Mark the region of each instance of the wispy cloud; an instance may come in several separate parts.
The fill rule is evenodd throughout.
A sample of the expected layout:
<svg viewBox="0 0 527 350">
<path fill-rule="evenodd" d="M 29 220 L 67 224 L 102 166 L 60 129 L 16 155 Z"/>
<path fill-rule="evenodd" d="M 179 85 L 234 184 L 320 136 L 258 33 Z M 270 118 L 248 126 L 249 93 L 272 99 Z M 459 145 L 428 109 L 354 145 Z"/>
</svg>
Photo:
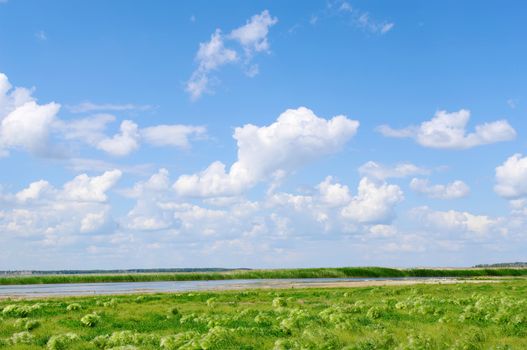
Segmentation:
<svg viewBox="0 0 527 350">
<path fill-rule="evenodd" d="M 48 39 L 47 34 L 42 30 L 40 30 L 36 32 L 35 35 L 36 38 L 41 41 L 46 41 Z"/>
<path fill-rule="evenodd" d="M 153 168 L 153 164 L 141 164 L 131 165 L 119 164 L 105 161 L 97 159 L 81 158 L 73 158 L 68 160 L 67 167 L 68 168 L 76 173 L 81 172 L 104 172 L 113 169 L 120 169 L 124 173 L 128 173 L 136 175 L 146 175 L 150 173 Z"/>
<path fill-rule="evenodd" d="M 340 16 L 350 21 L 351 24 L 355 27 L 370 33 L 381 35 L 386 34 L 394 28 L 395 24 L 394 22 L 383 20 L 379 20 L 371 16 L 369 12 L 365 11 L 354 6 L 346 0 L 329 1 L 326 10 L 326 16 L 332 17 L 336 16 Z M 311 24 L 316 24 L 316 21 L 309 20 Z M 318 19 L 319 16 L 314 16 L 310 17 Z"/>
<path fill-rule="evenodd" d="M 98 104 L 90 102 L 83 102 L 76 105 L 65 106 L 69 111 L 73 113 L 99 112 L 104 111 L 145 111 L 154 108 L 153 106 L 149 105 L 125 104 L 113 104 L 109 103 L 103 104 Z"/>
<path fill-rule="evenodd" d="M 511 98 L 507 100 L 507 104 L 511 109 L 515 109 L 518 105 L 519 101 L 520 100 Z"/>
<path fill-rule="evenodd" d="M 384 34 L 390 31 L 394 26 L 394 22 L 384 22 L 386 21 L 379 22 L 375 20 L 370 17 L 369 13 L 366 12 L 361 14 L 355 19 L 357 26 L 366 30 L 372 33 L 379 34 Z"/>
<path fill-rule="evenodd" d="M 200 43 L 196 58 L 198 66 L 189 79 L 186 84 L 185 90 L 189 93 L 192 100 L 197 100 L 205 93 L 213 93 L 212 85 L 216 79 L 210 76 L 212 72 L 228 64 L 241 62 L 244 73 L 249 77 L 255 77 L 259 72 L 259 67 L 251 62 L 254 55 L 258 53 L 269 52 L 270 46 L 268 39 L 269 28 L 277 23 L 278 19 L 270 15 L 269 11 L 265 10 L 261 13 L 253 16 L 242 26 L 233 30 L 227 35 L 223 34 L 222 29 L 217 29 L 211 36 L 209 41 Z M 237 42 L 242 47 L 242 52 L 233 47 L 227 47 L 226 42 Z"/>
</svg>

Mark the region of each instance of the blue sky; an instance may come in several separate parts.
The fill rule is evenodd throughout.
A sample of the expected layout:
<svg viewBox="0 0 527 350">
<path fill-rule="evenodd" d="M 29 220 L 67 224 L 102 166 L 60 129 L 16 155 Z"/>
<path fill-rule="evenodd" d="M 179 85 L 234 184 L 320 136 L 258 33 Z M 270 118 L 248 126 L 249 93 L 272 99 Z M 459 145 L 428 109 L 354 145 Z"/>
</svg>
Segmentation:
<svg viewBox="0 0 527 350">
<path fill-rule="evenodd" d="M 40 1 L 5 0 L 0 4 L 0 269 L 114 268 L 190 266 L 292 267 L 358 265 L 414 266 L 459 266 L 526 259 L 527 199 L 526 114 L 527 106 L 527 53 L 523 21 L 527 7 L 523 1 L 405 1 L 216 2 Z"/>
</svg>

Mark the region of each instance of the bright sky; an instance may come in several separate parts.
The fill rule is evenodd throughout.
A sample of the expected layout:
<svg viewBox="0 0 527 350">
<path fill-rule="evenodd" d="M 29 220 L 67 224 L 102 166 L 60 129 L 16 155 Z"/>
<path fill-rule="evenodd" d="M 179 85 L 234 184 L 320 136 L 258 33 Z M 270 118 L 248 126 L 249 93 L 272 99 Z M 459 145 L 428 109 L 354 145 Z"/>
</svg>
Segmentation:
<svg viewBox="0 0 527 350">
<path fill-rule="evenodd" d="M 155 267 L 288 267 L 372 265 L 399 266 L 462 266 L 485 263 L 527 260 L 527 90 L 526 3 L 522 1 L 300 1 L 80 1 L 0 0 L 0 269 L 150 268 Z"/>
</svg>

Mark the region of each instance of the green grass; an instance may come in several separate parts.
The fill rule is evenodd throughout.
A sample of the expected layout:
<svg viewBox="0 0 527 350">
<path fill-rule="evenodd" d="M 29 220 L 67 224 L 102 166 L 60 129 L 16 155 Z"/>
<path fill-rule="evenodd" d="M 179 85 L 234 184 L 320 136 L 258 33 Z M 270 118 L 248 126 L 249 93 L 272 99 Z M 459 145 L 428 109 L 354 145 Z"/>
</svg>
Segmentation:
<svg viewBox="0 0 527 350">
<path fill-rule="evenodd" d="M 67 349 L 95 350 L 100 349 L 128 350 L 137 349 L 151 350 L 194 349 L 390 349 L 404 350 L 449 349 L 459 350 L 494 349 L 527 349 L 527 279 L 514 279 L 497 283 L 368 287 L 358 288 L 263 290 L 140 295 L 54 298 L 39 300 L 0 300 L 0 348 L 21 350 L 42 349 L 54 350 Z"/>
<path fill-rule="evenodd" d="M 398 269 L 378 267 L 345 267 L 341 268 L 320 268 L 298 269 L 256 270 L 244 270 L 225 272 L 195 273 L 148 273 L 126 274 L 95 274 L 73 275 L 43 275 L 0 277 L 0 285 L 41 284 L 67 283 L 127 282 L 168 281 L 209 280 L 240 279 L 275 279 L 298 278 L 335 278 L 358 277 L 471 277 L 498 276 L 527 276 L 527 269 L 500 268 L 476 269 Z"/>
</svg>

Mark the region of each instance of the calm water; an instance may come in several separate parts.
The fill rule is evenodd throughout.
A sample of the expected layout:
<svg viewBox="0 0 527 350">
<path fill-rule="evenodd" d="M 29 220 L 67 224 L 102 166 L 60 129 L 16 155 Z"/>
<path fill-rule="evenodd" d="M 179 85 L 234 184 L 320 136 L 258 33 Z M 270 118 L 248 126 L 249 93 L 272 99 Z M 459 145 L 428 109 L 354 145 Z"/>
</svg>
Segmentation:
<svg viewBox="0 0 527 350">
<path fill-rule="evenodd" d="M 301 279 L 257 279 L 235 280 L 188 281 L 135 282 L 105 283 L 52 284 L 21 285 L 11 286 L 0 286 L 0 297 L 15 297 L 19 296 L 24 297 L 82 295 L 103 295 L 120 294 L 143 293 L 166 292 L 180 292 L 189 291 L 241 289 L 269 287 L 279 288 L 313 286 L 326 283 L 376 281 L 409 280 L 447 280 L 450 278 L 426 278 L 323 278 Z"/>
</svg>

